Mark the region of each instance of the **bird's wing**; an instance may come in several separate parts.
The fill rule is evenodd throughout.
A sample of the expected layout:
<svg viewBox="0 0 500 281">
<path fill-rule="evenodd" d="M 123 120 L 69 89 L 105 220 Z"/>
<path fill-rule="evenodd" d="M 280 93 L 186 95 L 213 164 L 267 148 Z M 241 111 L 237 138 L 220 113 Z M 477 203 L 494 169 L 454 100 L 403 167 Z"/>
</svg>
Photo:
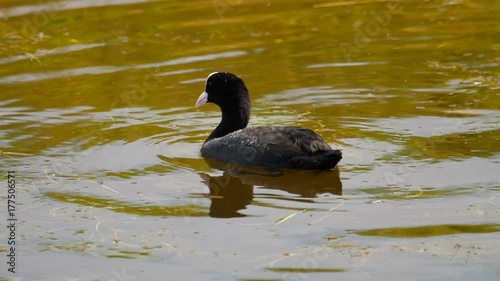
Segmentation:
<svg viewBox="0 0 500 281">
<path fill-rule="evenodd" d="M 295 153 L 314 154 L 319 152 L 329 151 L 333 149 L 318 135 L 309 129 L 294 127 L 282 127 L 275 126 L 271 127 L 261 127 L 251 128 L 254 130 L 253 134 L 247 134 L 260 138 L 254 140 L 272 147 L 272 149 L 277 151 L 288 150 L 291 152 Z"/>
</svg>

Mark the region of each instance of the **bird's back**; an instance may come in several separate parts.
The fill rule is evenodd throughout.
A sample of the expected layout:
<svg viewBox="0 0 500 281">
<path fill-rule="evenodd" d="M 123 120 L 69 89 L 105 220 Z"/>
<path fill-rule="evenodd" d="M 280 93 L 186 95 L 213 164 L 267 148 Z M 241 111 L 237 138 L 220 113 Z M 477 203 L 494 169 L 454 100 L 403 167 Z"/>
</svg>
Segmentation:
<svg viewBox="0 0 500 281">
<path fill-rule="evenodd" d="M 331 169 L 335 167 L 342 157 L 341 150 L 334 150 L 318 135 L 311 130 L 303 128 L 291 127 L 272 126 L 270 127 L 262 127 L 246 128 L 206 142 L 202 147 L 201 151 L 203 156 L 233 165 L 282 169 L 293 169 L 322 170 Z"/>
</svg>

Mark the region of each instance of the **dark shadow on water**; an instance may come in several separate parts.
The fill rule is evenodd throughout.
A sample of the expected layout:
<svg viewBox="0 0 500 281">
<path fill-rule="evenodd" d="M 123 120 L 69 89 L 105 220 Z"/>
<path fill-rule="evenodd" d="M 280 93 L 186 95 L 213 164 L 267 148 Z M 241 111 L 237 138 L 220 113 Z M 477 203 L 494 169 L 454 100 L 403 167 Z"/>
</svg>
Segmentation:
<svg viewBox="0 0 500 281">
<path fill-rule="evenodd" d="M 253 190 L 255 186 L 271 189 L 280 190 L 293 194 L 299 195 L 304 198 L 313 198 L 320 194 L 328 193 L 336 195 L 342 195 L 342 184 L 340 180 L 340 175 L 338 167 L 329 171 L 300 171 L 296 170 L 276 171 L 272 171 L 260 169 L 236 167 L 216 162 L 207 161 L 211 167 L 224 170 L 223 176 L 211 176 L 204 173 L 200 173 L 203 183 L 209 187 L 209 196 L 211 200 L 210 213 L 210 217 L 224 218 L 239 217 L 246 216 L 238 211 L 246 208 L 246 206 L 251 204 L 254 197 Z"/>
<path fill-rule="evenodd" d="M 223 176 L 212 177 L 207 174 L 201 173 L 200 175 L 203 180 L 203 183 L 209 187 L 209 195 L 211 202 L 209 216 L 219 218 L 243 217 L 245 215 L 238 212 L 240 210 L 245 209 L 247 205 L 251 204 L 253 197 L 253 185 L 243 184 L 240 178 L 225 173 Z"/>
</svg>

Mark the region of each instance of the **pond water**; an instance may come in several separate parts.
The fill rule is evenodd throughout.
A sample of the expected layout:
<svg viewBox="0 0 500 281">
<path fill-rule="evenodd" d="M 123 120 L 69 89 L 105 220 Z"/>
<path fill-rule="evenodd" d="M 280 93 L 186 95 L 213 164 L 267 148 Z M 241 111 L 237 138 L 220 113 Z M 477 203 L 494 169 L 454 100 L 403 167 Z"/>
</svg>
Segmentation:
<svg viewBox="0 0 500 281">
<path fill-rule="evenodd" d="M 302 1 L 216 0 L 210 1 L 82 0 L 64 1 L 4 0 L 0 9 L 0 106 L 1 225 L 9 225 L 15 217 L 15 231 L 0 230 L 1 280 L 477 280 L 498 280 L 500 252 L 500 7 L 498 1 L 441 0 L 437 1 Z M 204 140 L 221 119 L 216 105 L 193 107 L 209 72 L 228 71 L 243 77 L 254 101 L 250 126 L 293 125 L 314 129 L 333 147 L 342 149 L 344 157 L 336 170 L 327 172 L 225 173 L 205 161 L 198 152 Z M 15 211 L 9 215 L 7 170 L 16 172 Z M 15 234 L 15 264 L 7 264 L 11 250 L 7 239 Z"/>
</svg>

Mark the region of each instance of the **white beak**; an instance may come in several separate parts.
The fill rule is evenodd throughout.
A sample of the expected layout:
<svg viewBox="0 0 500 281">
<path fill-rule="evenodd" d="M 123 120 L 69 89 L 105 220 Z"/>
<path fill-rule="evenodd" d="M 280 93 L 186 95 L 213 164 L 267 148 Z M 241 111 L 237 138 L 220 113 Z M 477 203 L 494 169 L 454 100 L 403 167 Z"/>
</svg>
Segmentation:
<svg viewBox="0 0 500 281">
<path fill-rule="evenodd" d="M 201 106 L 207 102 L 208 98 L 208 93 L 204 91 L 199 97 L 196 102 L 195 106 L 197 107 Z"/>
</svg>

